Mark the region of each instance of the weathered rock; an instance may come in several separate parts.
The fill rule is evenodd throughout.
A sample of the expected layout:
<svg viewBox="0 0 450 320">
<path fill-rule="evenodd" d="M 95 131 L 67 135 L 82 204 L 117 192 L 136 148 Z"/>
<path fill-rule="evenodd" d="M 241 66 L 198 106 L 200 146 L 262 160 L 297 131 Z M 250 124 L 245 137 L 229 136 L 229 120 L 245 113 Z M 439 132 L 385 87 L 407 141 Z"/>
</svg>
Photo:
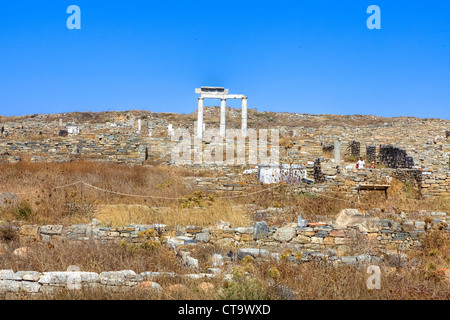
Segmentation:
<svg viewBox="0 0 450 320">
<path fill-rule="evenodd" d="M 387 255 L 386 259 L 389 264 L 394 267 L 401 267 L 405 266 L 405 265 L 408 260 L 408 256 L 404 254 L 394 253 L 387 253 Z"/>
<path fill-rule="evenodd" d="M 239 253 L 244 254 L 251 255 L 257 257 L 270 258 L 270 252 L 264 249 L 248 248 L 241 248 L 240 250 L 239 248 Z"/>
<path fill-rule="evenodd" d="M 16 273 L 16 276 L 18 276 L 22 278 L 22 280 L 27 281 L 34 282 L 38 282 L 40 278 L 42 275 L 42 273 L 34 271 L 20 271 Z"/>
<path fill-rule="evenodd" d="M 357 263 L 357 258 L 353 256 L 344 256 L 339 259 L 343 262 L 342 263 L 349 265 L 356 265 Z"/>
<path fill-rule="evenodd" d="M 67 272 L 79 272 L 81 271 L 80 267 L 75 265 L 72 265 L 67 268 Z"/>
<path fill-rule="evenodd" d="M 197 233 L 195 237 L 195 241 L 202 242 L 209 242 L 211 236 L 209 232 L 200 232 L 202 233 Z"/>
<path fill-rule="evenodd" d="M 198 269 L 199 267 L 199 263 L 197 259 L 193 258 L 190 256 L 190 252 L 186 252 L 180 251 L 179 254 L 181 256 L 182 264 L 188 268 L 194 270 Z"/>
<path fill-rule="evenodd" d="M 218 254 L 213 254 L 212 257 L 212 266 L 215 267 L 222 267 L 224 264 L 224 259 L 222 255 Z"/>
<path fill-rule="evenodd" d="M 269 228 L 266 222 L 264 221 L 260 221 L 262 222 L 256 222 L 254 226 L 254 238 L 255 240 L 259 239 L 263 239 L 268 237 L 269 233 Z"/>
<path fill-rule="evenodd" d="M 277 229 L 273 236 L 274 239 L 278 241 L 287 242 L 293 239 L 296 234 L 296 232 L 295 228 L 287 227 L 283 227 Z"/>
<path fill-rule="evenodd" d="M 179 246 L 183 246 L 185 241 L 173 238 L 168 238 L 166 241 L 166 245 L 172 249 L 176 250 Z"/>
<path fill-rule="evenodd" d="M 198 226 L 186 226 L 185 230 L 188 234 L 189 233 L 193 234 L 202 232 L 202 227 Z"/>
<path fill-rule="evenodd" d="M 24 225 L 20 227 L 19 231 L 21 235 L 28 236 L 32 236 L 37 237 L 39 234 L 39 226 L 35 225 Z"/>
<path fill-rule="evenodd" d="M 19 292 L 20 289 L 22 285 L 21 282 L 12 280 L 0 280 L 0 292 Z"/>
<path fill-rule="evenodd" d="M 153 272 L 147 271 L 139 274 L 139 277 L 144 281 L 153 279 L 159 277 L 174 277 L 176 274 L 172 272 Z"/>
<path fill-rule="evenodd" d="M 217 240 L 215 243 L 216 245 L 224 247 L 228 247 L 234 245 L 235 241 L 233 238 L 222 238 L 224 239 Z"/>
<path fill-rule="evenodd" d="M 100 275 L 100 282 L 101 284 L 110 285 L 120 286 L 127 285 L 131 285 L 135 284 L 138 280 L 137 276 L 135 272 L 131 270 L 122 270 L 124 271 L 120 271 L 102 272 Z"/>
<path fill-rule="evenodd" d="M 37 293 L 40 291 L 41 287 L 41 286 L 39 283 L 35 282 L 22 281 L 21 284 L 20 289 L 25 292 L 28 293 Z"/>
<path fill-rule="evenodd" d="M 237 227 L 239 228 L 234 228 L 234 231 L 240 234 L 253 234 L 254 232 L 254 227 Z"/>
<path fill-rule="evenodd" d="M 143 281 L 145 282 L 141 282 L 137 287 L 138 289 L 148 291 L 157 295 L 161 295 L 163 292 L 163 287 L 159 284 L 155 282 L 149 281 Z"/>
<path fill-rule="evenodd" d="M 40 277 L 38 282 L 43 285 L 65 286 L 68 284 L 73 285 L 79 283 L 96 283 L 100 281 L 100 277 L 97 273 L 91 272 L 44 272 L 42 276 Z M 105 272 L 105 274 L 110 274 L 110 272 Z M 110 284 L 105 281 L 104 284 Z"/>
<path fill-rule="evenodd" d="M 17 249 L 16 248 L 13 252 L 13 256 L 14 255 L 21 259 L 25 259 L 30 255 L 31 251 L 31 249 L 27 247 L 22 247 Z"/>
<path fill-rule="evenodd" d="M 12 269 L 8 269 L 10 270 L 0 270 L 0 280 L 21 280 L 21 277 L 16 275 Z"/>
<path fill-rule="evenodd" d="M 221 273 L 221 269 L 219 268 L 207 268 L 207 273 L 210 274 L 216 275 Z"/>
<path fill-rule="evenodd" d="M 41 234 L 52 235 L 59 235 L 62 233 L 63 229 L 63 225 L 48 225 L 46 226 L 42 226 L 39 231 Z"/>
<path fill-rule="evenodd" d="M 369 219 L 364 214 L 357 209 L 343 209 L 338 215 L 334 224 L 335 227 L 339 228 L 343 228 L 361 225 L 367 221 Z"/>
</svg>

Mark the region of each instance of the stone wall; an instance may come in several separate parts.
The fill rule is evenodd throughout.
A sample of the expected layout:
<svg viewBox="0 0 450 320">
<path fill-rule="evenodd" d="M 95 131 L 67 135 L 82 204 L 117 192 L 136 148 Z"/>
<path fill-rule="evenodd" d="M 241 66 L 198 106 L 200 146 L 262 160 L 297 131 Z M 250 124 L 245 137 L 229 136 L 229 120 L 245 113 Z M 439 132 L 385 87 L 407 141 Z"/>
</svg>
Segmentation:
<svg viewBox="0 0 450 320">
<path fill-rule="evenodd" d="M 152 290 L 154 294 L 162 294 L 163 288 L 155 280 L 165 277 L 182 277 L 199 280 L 206 279 L 220 275 L 229 278 L 231 270 L 222 267 L 235 257 L 240 258 L 248 254 L 257 259 L 285 259 L 297 263 L 321 261 L 334 266 L 345 265 L 377 264 L 384 262 L 394 265 L 404 262 L 409 252 L 422 246 L 422 240 L 429 231 L 439 231 L 449 235 L 448 218 L 446 212 L 425 212 L 403 213 L 396 219 L 388 219 L 374 218 L 371 212 L 363 212 L 353 209 L 346 209 L 339 214 L 335 221 L 321 222 L 307 222 L 299 217 L 298 223 L 285 224 L 281 227 L 269 227 L 265 221 L 256 222 L 253 226 L 241 227 L 232 227 L 229 223 L 221 222 L 211 227 L 191 226 L 173 228 L 163 225 L 131 225 L 121 228 L 100 227 L 95 220 L 90 224 L 70 225 L 72 226 L 54 225 L 39 226 L 22 224 L 18 229 L 21 239 L 43 241 L 49 243 L 56 240 L 114 242 L 140 243 L 149 240 L 162 242 L 170 248 L 178 251 L 189 273 L 180 275 L 168 272 L 159 272 L 147 271 L 138 274 L 131 270 L 96 272 L 82 272 L 75 266 L 69 267 L 68 271 L 59 271 L 49 272 L 0 270 L 0 294 L 9 295 L 27 294 L 31 295 L 55 293 L 59 289 L 103 288 L 115 292 L 136 288 Z M 207 268 L 206 273 L 200 273 L 197 259 L 191 257 L 189 251 L 184 248 L 206 243 L 233 248 L 228 256 L 214 254 L 212 267 Z M 165 236 L 165 232 L 175 230 L 177 235 Z"/>
<path fill-rule="evenodd" d="M 145 161 L 146 153 L 146 147 L 142 140 L 135 136 L 131 136 L 108 134 L 99 134 L 97 135 L 80 135 L 68 137 L 59 137 L 45 140 L 20 142 L 22 141 L 4 141 L 0 140 L 0 147 L 1 153 L 18 157 L 30 156 L 32 161 L 39 162 L 58 161 L 62 162 L 80 159 L 98 161 L 105 161 L 127 163 L 141 163 Z"/>
<path fill-rule="evenodd" d="M 450 195 L 449 177 L 450 167 L 450 141 L 448 137 L 449 120 L 409 118 L 396 118 L 396 122 L 386 118 L 386 123 L 345 125 L 336 124 L 311 127 L 298 127 L 278 126 L 281 136 L 286 136 L 291 142 L 279 148 L 280 163 L 304 165 L 310 178 L 319 171 L 318 165 L 314 170 L 314 163 L 319 159 L 325 181 L 312 185 L 306 184 L 297 187 L 303 190 L 324 190 L 332 187 L 354 195 L 358 183 L 371 181 L 363 175 L 349 173 L 355 166 L 351 163 L 338 168 L 329 157 L 334 144 L 337 140 L 344 146 L 349 146 L 349 154 L 356 155 L 366 151 L 369 163 L 373 158 L 389 167 L 420 169 L 425 173 L 421 188 L 423 196 Z M 111 118 L 98 123 L 92 120 L 80 121 L 83 117 L 76 117 L 71 115 L 38 115 L 22 119 L 15 119 L 1 123 L 0 142 L 0 162 L 16 163 L 26 156 L 37 162 L 87 160 L 126 163 L 131 164 L 158 163 L 176 165 L 172 158 L 172 152 L 178 142 L 172 140 L 167 130 L 169 123 L 175 128 L 193 129 L 193 124 L 171 121 L 178 117 L 167 115 L 163 116 L 148 112 L 112 114 Z M 58 132 L 70 123 L 75 123 L 81 131 L 78 135 L 70 134 L 66 137 L 60 137 Z M 321 116 L 289 114 L 289 121 L 308 121 Z M 224 164 L 192 164 L 192 167 L 218 169 Z M 241 181 L 234 181 L 232 186 L 219 187 L 225 190 L 242 190 Z M 204 141 L 203 148 L 214 148 L 214 142 Z M 150 136 L 150 129 L 159 134 Z M 342 153 L 343 159 L 347 151 L 343 147 Z M 59 116 L 63 119 L 63 126 L 58 120 Z M 248 144 L 244 147 L 248 152 Z"/>
<path fill-rule="evenodd" d="M 28 295 L 35 296 L 40 294 L 53 295 L 59 290 L 102 289 L 108 290 L 112 292 L 121 292 L 135 288 L 145 290 L 156 297 L 162 294 L 163 288 L 154 280 L 163 277 L 172 277 L 177 276 L 173 273 L 167 272 L 152 272 L 148 271 L 137 274 L 133 270 L 107 271 L 101 273 L 77 271 L 53 271 L 49 272 L 27 271 L 21 271 L 15 272 L 10 269 L 6 270 L 0 270 L 0 295 L 3 294 L 6 299 L 13 299 L 19 295 Z M 186 274 L 182 277 L 193 279 L 207 279 L 215 275 L 212 274 L 197 274 Z"/>
<path fill-rule="evenodd" d="M 264 222 L 257 222 L 254 226 L 244 227 L 231 227 L 227 222 L 210 227 L 193 226 L 181 227 L 172 227 L 164 225 L 131 225 L 121 228 L 104 227 L 93 224 L 84 224 L 68 226 L 58 225 L 39 226 L 35 225 L 23 225 L 19 228 L 20 236 L 32 240 L 38 240 L 47 242 L 64 239 L 76 241 L 86 241 L 93 240 L 102 242 L 109 241 L 124 241 L 137 243 L 145 241 L 144 232 L 150 229 L 158 230 L 158 235 L 165 237 L 165 232 L 170 231 L 177 232 L 177 236 L 164 238 L 168 244 L 175 247 L 197 243 L 226 244 L 250 246 L 257 246 L 261 248 L 274 249 L 286 244 L 293 245 L 298 249 L 321 249 L 349 245 L 358 238 L 360 242 L 362 238 L 372 241 L 372 246 L 383 250 L 390 249 L 397 249 L 404 250 L 419 245 L 422 238 L 427 230 L 436 230 L 441 229 L 450 234 L 447 214 L 443 212 L 430 212 L 402 213 L 399 219 L 394 220 L 375 218 L 369 214 L 361 212 L 355 209 L 347 209 L 335 221 L 319 222 L 311 222 L 304 226 L 299 226 L 295 222 L 279 228 L 270 227 Z"/>
<path fill-rule="evenodd" d="M 319 194 L 326 191 L 329 191 L 348 196 L 348 200 L 354 200 L 358 193 L 359 185 L 374 184 L 382 185 L 391 183 L 392 178 L 396 178 L 403 182 L 408 184 L 415 189 L 420 197 L 450 196 L 450 172 L 445 173 L 425 171 L 414 169 L 376 169 L 354 170 L 337 169 L 329 163 L 322 163 L 321 172 L 318 172 L 324 180 L 320 183 L 303 182 L 291 185 L 291 190 L 298 193 L 314 193 Z M 205 177 L 194 179 L 187 179 L 186 182 L 201 190 L 214 192 L 221 191 L 250 192 L 261 189 L 257 182 L 256 172 L 248 175 L 240 174 L 232 174 L 221 177 Z M 309 177 L 314 177 L 314 164 L 305 165 Z"/>
</svg>

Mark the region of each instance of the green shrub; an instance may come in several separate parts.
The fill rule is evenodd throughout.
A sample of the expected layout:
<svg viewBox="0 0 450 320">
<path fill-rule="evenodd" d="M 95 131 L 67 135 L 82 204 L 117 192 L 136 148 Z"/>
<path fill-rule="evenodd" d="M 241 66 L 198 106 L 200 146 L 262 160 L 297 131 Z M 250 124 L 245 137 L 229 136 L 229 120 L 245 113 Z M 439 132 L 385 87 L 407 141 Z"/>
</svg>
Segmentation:
<svg viewBox="0 0 450 320">
<path fill-rule="evenodd" d="M 14 213 L 17 219 L 26 221 L 30 219 L 33 215 L 33 211 L 31 206 L 28 201 L 23 201 L 15 208 L 15 212 Z"/>
<path fill-rule="evenodd" d="M 232 281 L 227 283 L 219 295 L 219 299 L 230 300 L 270 300 L 266 288 L 258 279 L 252 278 L 243 277 L 239 277 L 238 281 Z"/>
</svg>

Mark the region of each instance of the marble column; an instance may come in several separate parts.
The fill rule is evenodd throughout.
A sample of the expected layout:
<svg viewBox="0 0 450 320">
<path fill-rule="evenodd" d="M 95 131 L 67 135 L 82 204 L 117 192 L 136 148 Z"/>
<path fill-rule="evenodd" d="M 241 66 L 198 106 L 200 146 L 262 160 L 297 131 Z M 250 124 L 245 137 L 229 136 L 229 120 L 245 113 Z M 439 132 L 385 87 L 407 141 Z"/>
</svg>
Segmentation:
<svg viewBox="0 0 450 320">
<path fill-rule="evenodd" d="M 221 99 L 220 119 L 220 135 L 221 137 L 225 137 L 226 133 L 226 99 Z"/>
<path fill-rule="evenodd" d="M 242 99 L 242 113 L 241 126 L 242 134 L 245 136 L 247 136 L 247 97 L 246 97 Z"/>
<path fill-rule="evenodd" d="M 335 165 L 340 165 L 341 163 L 341 142 L 339 141 L 335 141 L 334 144 L 334 157 Z"/>
<path fill-rule="evenodd" d="M 204 99 L 203 98 L 199 98 L 198 101 L 198 112 L 197 131 L 197 138 L 202 139 L 203 137 L 203 103 Z"/>
</svg>

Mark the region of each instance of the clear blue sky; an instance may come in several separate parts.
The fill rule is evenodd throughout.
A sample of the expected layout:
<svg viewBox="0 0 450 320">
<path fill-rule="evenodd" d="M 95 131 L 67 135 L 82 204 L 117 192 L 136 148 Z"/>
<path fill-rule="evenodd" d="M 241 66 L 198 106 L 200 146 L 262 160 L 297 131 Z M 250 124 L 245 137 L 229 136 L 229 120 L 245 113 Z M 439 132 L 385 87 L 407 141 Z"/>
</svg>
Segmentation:
<svg viewBox="0 0 450 320">
<path fill-rule="evenodd" d="M 412 116 L 450 119 L 450 0 L 408 1 L 396 0 L 270 1 L 238 0 L 226 1 L 142 1 L 54 0 L 24 1 L 0 0 L 0 115 L 16 115 L 78 111 L 141 110 L 188 113 L 196 111 L 197 99 L 193 89 L 202 86 L 224 86 L 234 93 L 247 95 L 249 108 L 279 112 L 283 111 L 316 114 L 373 114 L 383 116 Z M 81 30 L 69 30 L 65 24 L 69 15 L 65 11 L 70 4 L 81 7 Z M 369 15 L 365 12 L 370 4 L 381 7 L 381 30 L 370 30 L 365 26 Z M 229 106 L 239 107 L 240 101 L 230 101 Z M 206 105 L 219 105 L 219 101 L 211 100 Z"/>
</svg>

